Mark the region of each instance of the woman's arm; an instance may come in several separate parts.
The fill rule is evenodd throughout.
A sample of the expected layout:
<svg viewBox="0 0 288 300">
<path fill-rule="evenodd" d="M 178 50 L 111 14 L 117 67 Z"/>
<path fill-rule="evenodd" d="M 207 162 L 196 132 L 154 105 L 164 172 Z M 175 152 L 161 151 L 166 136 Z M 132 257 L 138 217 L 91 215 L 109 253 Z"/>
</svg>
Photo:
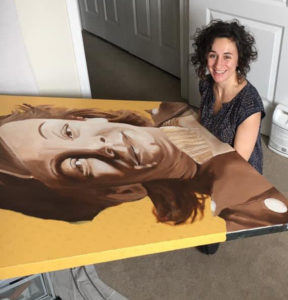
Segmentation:
<svg viewBox="0 0 288 300">
<path fill-rule="evenodd" d="M 261 119 L 261 112 L 257 112 L 248 117 L 247 119 L 240 124 L 236 132 L 234 143 L 234 147 L 237 152 L 246 160 L 248 161 L 255 146 L 259 130 Z"/>
</svg>

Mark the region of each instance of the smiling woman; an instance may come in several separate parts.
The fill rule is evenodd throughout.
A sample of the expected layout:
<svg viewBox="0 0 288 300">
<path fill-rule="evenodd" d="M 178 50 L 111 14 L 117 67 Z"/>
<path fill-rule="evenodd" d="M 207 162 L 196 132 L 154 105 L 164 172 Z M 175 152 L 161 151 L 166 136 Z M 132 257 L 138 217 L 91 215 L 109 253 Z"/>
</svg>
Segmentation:
<svg viewBox="0 0 288 300">
<path fill-rule="evenodd" d="M 261 174 L 263 163 L 260 132 L 261 120 L 265 115 L 261 98 L 256 89 L 246 78 L 246 76 L 250 69 L 250 63 L 257 58 L 257 51 L 255 47 L 255 39 L 249 32 L 237 19 L 231 21 L 213 20 L 208 25 L 198 29 L 195 34 L 194 39 L 194 52 L 191 59 L 200 80 L 199 85 L 199 89 L 201 96 L 200 119 L 200 123 L 223 142 L 228 143 L 246 160 Z"/>
</svg>

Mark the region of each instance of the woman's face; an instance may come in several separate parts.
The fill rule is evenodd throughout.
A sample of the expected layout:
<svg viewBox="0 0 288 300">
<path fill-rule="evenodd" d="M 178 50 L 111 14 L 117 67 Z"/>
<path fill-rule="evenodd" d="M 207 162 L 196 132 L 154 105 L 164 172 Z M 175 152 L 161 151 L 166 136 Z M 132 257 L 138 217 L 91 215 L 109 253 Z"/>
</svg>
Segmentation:
<svg viewBox="0 0 288 300">
<path fill-rule="evenodd" d="M 157 128 L 139 127 L 121 123 L 111 123 L 102 118 L 94 118 L 81 121 L 75 120 L 51 119 L 32 119 L 10 122 L 0 127 L 0 135 L 9 147 L 23 163 L 33 177 L 53 188 L 85 184 L 112 185 L 128 184 L 170 177 L 177 178 L 182 176 L 180 169 L 175 167 L 175 160 L 187 165 L 186 161 L 181 161 L 182 152 L 169 142 L 164 134 Z M 174 167 L 170 166 L 170 161 L 174 163 Z"/>
<path fill-rule="evenodd" d="M 208 54 L 207 59 L 207 67 L 212 77 L 216 83 L 223 83 L 230 82 L 234 83 L 233 81 L 237 80 L 237 76 L 236 69 L 238 65 L 238 51 L 235 42 L 227 38 L 216 38 L 212 45 L 211 50 Z"/>
</svg>

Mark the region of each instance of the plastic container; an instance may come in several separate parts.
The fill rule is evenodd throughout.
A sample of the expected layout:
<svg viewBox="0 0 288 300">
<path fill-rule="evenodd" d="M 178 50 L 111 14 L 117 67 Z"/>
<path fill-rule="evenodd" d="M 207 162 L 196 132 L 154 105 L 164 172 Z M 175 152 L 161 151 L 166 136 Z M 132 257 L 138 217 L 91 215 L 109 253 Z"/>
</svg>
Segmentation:
<svg viewBox="0 0 288 300">
<path fill-rule="evenodd" d="M 276 153 L 288 158 L 288 107 L 281 104 L 278 104 L 275 109 L 273 114 L 272 121 L 271 132 L 268 147 L 270 149 Z"/>
</svg>

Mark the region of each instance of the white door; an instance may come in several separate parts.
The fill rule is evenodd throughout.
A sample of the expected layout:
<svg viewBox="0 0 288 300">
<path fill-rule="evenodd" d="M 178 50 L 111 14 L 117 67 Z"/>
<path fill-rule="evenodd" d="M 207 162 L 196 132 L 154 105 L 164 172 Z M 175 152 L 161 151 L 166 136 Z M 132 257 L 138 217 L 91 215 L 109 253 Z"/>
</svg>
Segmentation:
<svg viewBox="0 0 288 300">
<path fill-rule="evenodd" d="M 275 103 L 281 103 L 288 106 L 288 86 L 287 82 L 288 74 L 288 57 L 287 53 L 288 45 L 288 5 L 286 0 L 267 0 L 263 1 L 249 0 L 223 0 L 219 1 L 209 0 L 189 0 L 190 37 L 194 34 L 196 28 L 209 23 L 211 19 L 216 19 L 231 20 L 236 18 L 252 32 L 255 37 L 258 54 L 258 58 L 256 62 L 252 64 L 251 70 L 248 74 L 248 79 L 258 90 L 262 98 L 267 115 L 263 122 L 262 133 L 270 135 L 271 118 Z M 200 99 L 198 89 L 198 80 L 195 75 L 192 64 L 189 68 L 189 103 L 199 106 Z M 190 43 L 190 54 L 192 51 L 192 43 Z"/>
<path fill-rule="evenodd" d="M 180 64 L 179 47 L 180 43 L 179 36 L 179 0 L 133 0 L 133 26 L 129 41 L 129 51 L 135 55 L 173 74 L 178 77 L 180 76 Z"/>
<path fill-rule="evenodd" d="M 125 18 L 126 0 L 79 0 L 79 4 L 81 16 L 82 26 L 84 29 L 104 39 L 105 39 L 118 46 L 127 49 L 127 30 L 126 32 L 127 24 L 127 18 Z"/>
<path fill-rule="evenodd" d="M 179 0 L 79 0 L 82 23 L 84 29 L 107 40 L 112 43 L 174 75 L 180 78 L 180 63 Z"/>
</svg>

